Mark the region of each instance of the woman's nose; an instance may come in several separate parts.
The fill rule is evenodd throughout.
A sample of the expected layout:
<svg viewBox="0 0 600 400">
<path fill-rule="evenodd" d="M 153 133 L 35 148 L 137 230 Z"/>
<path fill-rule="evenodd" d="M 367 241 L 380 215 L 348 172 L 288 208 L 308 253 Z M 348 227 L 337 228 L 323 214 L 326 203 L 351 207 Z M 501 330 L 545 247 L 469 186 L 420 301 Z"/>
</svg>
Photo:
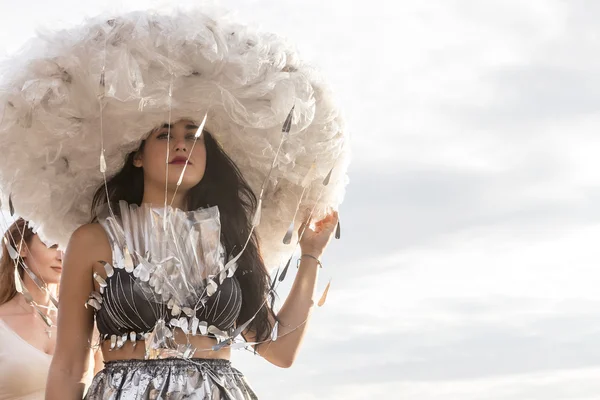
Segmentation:
<svg viewBox="0 0 600 400">
<path fill-rule="evenodd" d="M 187 144 L 185 138 L 178 138 L 180 139 L 175 139 L 173 140 L 174 150 L 178 151 L 176 150 L 187 152 Z"/>
</svg>

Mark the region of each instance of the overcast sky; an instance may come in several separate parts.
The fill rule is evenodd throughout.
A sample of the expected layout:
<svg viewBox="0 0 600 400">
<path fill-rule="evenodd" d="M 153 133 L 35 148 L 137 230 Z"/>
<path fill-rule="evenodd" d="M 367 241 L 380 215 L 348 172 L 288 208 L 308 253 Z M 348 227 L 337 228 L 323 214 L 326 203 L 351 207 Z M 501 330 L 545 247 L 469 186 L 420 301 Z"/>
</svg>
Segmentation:
<svg viewBox="0 0 600 400">
<path fill-rule="evenodd" d="M 244 19 L 296 41 L 301 52 L 323 68 L 346 110 L 354 151 L 346 200 L 341 209 L 343 240 L 333 243 L 324 260 L 321 289 L 330 277 L 333 281 L 327 304 L 316 312 L 300 358 L 292 369 L 280 370 L 257 357 L 237 351 L 233 363 L 247 375 L 262 400 L 346 400 L 378 398 L 428 400 L 592 400 L 600 397 L 600 272 L 598 268 L 600 229 L 600 162 L 600 51 L 600 3 L 580 0 L 521 0 L 325 1 L 228 1 L 221 4 L 238 10 Z M 117 1 L 1 1 L 0 49 L 10 54 L 32 34 L 35 26 L 66 26 L 109 7 L 116 9 Z M 124 0 L 121 9 L 142 8 L 168 2 Z"/>
</svg>

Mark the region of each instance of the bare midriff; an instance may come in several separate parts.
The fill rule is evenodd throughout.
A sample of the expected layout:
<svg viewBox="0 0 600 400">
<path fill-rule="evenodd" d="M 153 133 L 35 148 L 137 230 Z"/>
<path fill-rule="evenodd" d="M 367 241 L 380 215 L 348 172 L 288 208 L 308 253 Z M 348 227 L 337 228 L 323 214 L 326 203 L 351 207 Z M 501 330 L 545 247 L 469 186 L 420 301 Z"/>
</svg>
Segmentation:
<svg viewBox="0 0 600 400">
<path fill-rule="evenodd" d="M 217 342 L 216 340 L 205 336 L 186 336 L 180 329 L 175 329 L 175 342 L 179 344 L 185 344 L 189 343 L 196 348 L 193 358 L 218 359 L 230 359 L 231 350 L 226 347 L 217 351 L 213 351 L 212 348 Z M 127 341 L 125 345 L 119 349 L 110 350 L 110 340 L 105 340 L 101 345 L 104 361 L 126 360 L 133 359 L 143 360 L 145 357 L 145 341 L 137 341 L 135 348 L 132 343 Z"/>
</svg>

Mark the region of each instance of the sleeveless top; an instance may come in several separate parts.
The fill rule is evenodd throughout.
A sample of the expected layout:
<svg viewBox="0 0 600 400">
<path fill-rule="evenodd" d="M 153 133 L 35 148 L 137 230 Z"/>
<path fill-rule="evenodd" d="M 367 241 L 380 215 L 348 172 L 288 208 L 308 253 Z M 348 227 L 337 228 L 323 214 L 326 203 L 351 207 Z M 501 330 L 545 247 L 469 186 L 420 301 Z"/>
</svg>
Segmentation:
<svg viewBox="0 0 600 400">
<path fill-rule="evenodd" d="M 52 357 L 32 345 L 23 339 L 2 320 L 0 318 L 0 400 L 18 399 L 35 400 L 43 400 L 45 395 L 46 382 Z"/>
<path fill-rule="evenodd" d="M 99 332 L 102 340 L 111 340 L 110 349 L 120 348 L 128 341 L 135 343 L 140 340 L 146 340 L 146 349 L 151 349 L 151 355 L 147 354 L 147 358 L 185 357 L 194 353 L 192 348 L 179 345 L 173 342 L 173 329 L 178 328 L 188 335 L 205 335 L 224 341 L 233 337 L 242 303 L 242 291 L 234 273 L 236 269 L 235 263 L 225 264 L 225 253 L 221 241 L 220 217 L 218 207 L 213 207 L 187 212 L 171 208 L 157 208 L 146 205 L 130 205 L 122 201 L 114 214 L 109 208 L 100 215 L 99 222 L 106 231 L 113 254 L 113 260 L 97 260 L 104 266 L 104 271 L 94 272 L 94 279 L 100 290 L 91 293 L 87 305 L 93 307 Z"/>
</svg>

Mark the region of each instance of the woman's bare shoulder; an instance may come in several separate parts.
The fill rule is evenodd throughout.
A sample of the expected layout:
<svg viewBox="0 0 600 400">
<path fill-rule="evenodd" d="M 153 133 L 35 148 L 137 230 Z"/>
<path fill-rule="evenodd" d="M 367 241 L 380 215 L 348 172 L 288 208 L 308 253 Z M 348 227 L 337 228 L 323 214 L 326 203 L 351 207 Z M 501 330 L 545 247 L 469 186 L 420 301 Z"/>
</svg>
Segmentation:
<svg viewBox="0 0 600 400">
<path fill-rule="evenodd" d="M 103 227 L 97 223 L 91 223 L 80 226 L 76 229 L 71 236 L 67 250 L 76 251 L 79 253 L 83 252 L 87 255 L 97 260 L 102 260 L 112 253 L 107 234 Z"/>
<path fill-rule="evenodd" d="M 101 238 L 106 238 L 106 234 L 104 228 L 98 223 L 90 223 L 79 226 L 74 232 L 71 237 L 71 240 L 85 241 L 86 240 L 97 240 Z"/>
</svg>

